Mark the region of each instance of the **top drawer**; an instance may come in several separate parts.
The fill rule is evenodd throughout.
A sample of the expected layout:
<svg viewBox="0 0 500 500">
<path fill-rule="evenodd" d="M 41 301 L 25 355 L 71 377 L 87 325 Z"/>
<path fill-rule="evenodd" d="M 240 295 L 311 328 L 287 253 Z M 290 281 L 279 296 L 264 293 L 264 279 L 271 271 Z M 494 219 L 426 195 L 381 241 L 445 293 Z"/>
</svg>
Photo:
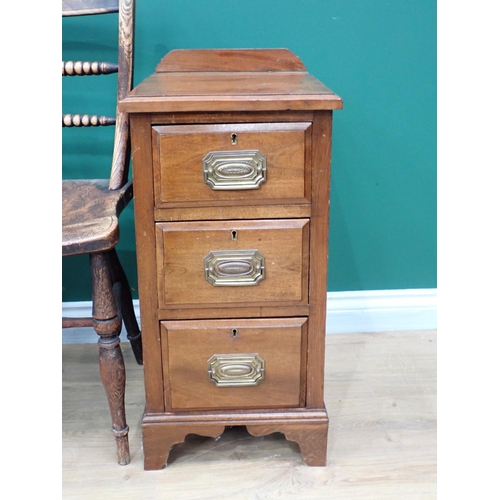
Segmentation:
<svg viewBox="0 0 500 500">
<path fill-rule="evenodd" d="M 311 123 L 306 122 L 290 123 L 223 124 L 205 125 L 169 125 L 153 127 L 154 189 L 156 207 L 221 206 L 234 204 L 247 205 L 257 204 L 310 203 L 310 162 Z"/>
</svg>

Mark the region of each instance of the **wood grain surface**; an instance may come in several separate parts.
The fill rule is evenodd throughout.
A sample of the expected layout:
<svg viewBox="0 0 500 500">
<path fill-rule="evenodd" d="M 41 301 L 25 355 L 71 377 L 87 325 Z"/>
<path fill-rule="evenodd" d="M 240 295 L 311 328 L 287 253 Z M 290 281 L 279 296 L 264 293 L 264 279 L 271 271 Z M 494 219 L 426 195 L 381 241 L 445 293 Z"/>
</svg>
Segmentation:
<svg viewBox="0 0 500 500">
<path fill-rule="evenodd" d="M 272 111 L 248 112 L 240 112 L 236 110 L 231 112 L 220 112 L 216 113 L 204 112 L 185 112 L 173 114 L 159 112 L 151 115 L 151 123 L 154 125 L 177 124 L 188 124 L 231 123 L 262 123 L 285 122 L 311 122 L 313 118 L 313 111 L 289 111 L 277 113 Z"/>
<path fill-rule="evenodd" d="M 308 184 L 310 165 L 310 151 L 306 146 L 306 136 L 310 135 L 311 123 L 294 123 L 245 124 L 181 125 L 159 126 L 153 127 L 152 136 L 155 179 L 155 207 L 175 207 L 184 202 L 185 206 L 194 207 L 198 204 L 205 206 L 224 204 L 239 205 L 241 201 L 249 201 L 253 203 L 310 203 L 310 193 Z M 236 152 L 258 150 L 266 158 L 267 168 L 267 179 L 256 189 L 234 190 L 212 190 L 203 180 L 202 160 L 209 152 Z M 237 143 L 233 145 L 231 141 L 231 134 L 237 134 Z"/>
<path fill-rule="evenodd" d="M 310 308 L 308 346 L 307 403 L 308 408 L 323 408 L 324 357 L 325 345 L 326 306 L 328 265 L 328 249 L 330 192 L 332 117 L 330 111 L 317 111 L 313 122 L 312 181 L 312 204 L 310 242 L 310 254 L 309 299 Z"/>
<path fill-rule="evenodd" d="M 239 220 L 243 219 L 288 218 L 299 218 L 310 217 L 311 213 L 310 204 L 278 205 L 244 205 L 240 201 L 237 206 L 192 207 L 172 208 L 159 208 L 154 210 L 154 214 L 155 220 L 162 221 L 202 220 L 205 218 L 208 220 L 222 220 L 226 219 Z"/>
<path fill-rule="evenodd" d="M 157 258 L 158 300 L 160 309 L 187 307 L 217 307 L 238 308 L 248 306 L 287 305 L 299 305 L 308 303 L 308 249 L 309 221 L 305 219 L 276 219 L 277 220 L 233 221 L 205 221 L 157 223 Z M 252 286 L 213 286 L 204 277 L 204 258 L 212 251 L 250 250 L 257 249 L 265 259 L 265 278 Z M 232 230 L 237 232 L 237 240 L 232 239 Z M 235 312 L 238 318 L 242 314 Z"/>
<path fill-rule="evenodd" d="M 153 175 L 152 168 L 144 168 L 139 171 L 139 166 L 150 165 L 152 160 L 150 133 L 151 128 L 149 115 L 139 115 L 131 117 L 131 144 L 133 155 L 134 193 L 137 200 L 134 204 L 135 221 L 142 221 L 141 225 L 135 225 L 138 278 L 138 282 L 141 296 L 140 305 L 141 327 L 143 331 L 148 331 L 148 335 L 143 335 L 144 359 L 148 360 L 144 368 L 146 376 L 145 385 L 147 397 L 147 410 L 152 411 L 163 411 L 164 407 L 162 384 L 161 349 L 159 326 L 157 314 L 157 300 L 155 234 L 155 227 L 153 213 Z"/>
<path fill-rule="evenodd" d="M 76 255 L 91 252 L 109 250 L 117 244 L 119 237 L 119 215 L 132 198 L 132 183 L 127 184 L 123 189 L 112 191 L 108 189 L 109 180 L 63 180 L 62 185 L 62 255 Z"/>
<path fill-rule="evenodd" d="M 327 461 L 326 467 L 306 467 L 299 445 L 278 434 L 253 438 L 244 427 L 227 428 L 221 437 L 187 436 L 187 440 L 171 449 L 167 467 L 160 471 L 144 471 L 141 428 L 145 399 L 142 367 L 136 365 L 129 344 L 122 344 L 127 370 L 126 404 L 132 462 L 124 468 L 116 464 L 114 443 L 110 436 L 111 426 L 106 398 L 100 383 L 97 367 L 98 347 L 91 345 L 63 345 L 62 485 L 64 498 L 69 499 L 174 500 L 232 500 L 294 498 L 300 499 L 373 500 L 434 500 L 436 496 L 436 332 L 432 331 L 333 335 L 326 336 L 325 401 L 330 420 Z"/>
<path fill-rule="evenodd" d="M 306 71 L 305 67 L 297 56 L 287 49 L 225 49 L 215 50 L 211 49 L 199 50 L 182 49 L 169 52 L 160 62 L 155 69 L 155 72 L 182 71 Z"/>
<path fill-rule="evenodd" d="M 307 318 L 256 319 L 162 322 L 161 330 L 164 366 L 164 383 L 166 395 L 166 410 L 175 409 L 246 408 L 300 407 L 304 405 L 305 367 L 305 360 L 302 354 L 302 346 L 307 334 L 306 326 Z M 264 379 L 259 385 L 240 387 L 218 387 L 207 378 L 207 361 L 214 355 L 232 355 L 256 352 L 265 362 Z M 232 331 L 238 332 L 233 336 Z"/>
<path fill-rule="evenodd" d="M 282 71 L 258 72 L 244 71 L 222 72 L 178 72 L 156 73 L 147 78 L 131 91 L 129 95 L 120 101 L 119 108 L 122 112 L 141 113 L 147 112 L 234 111 L 239 112 L 248 111 L 334 109 L 343 109 L 343 100 L 306 71 Z"/>
</svg>

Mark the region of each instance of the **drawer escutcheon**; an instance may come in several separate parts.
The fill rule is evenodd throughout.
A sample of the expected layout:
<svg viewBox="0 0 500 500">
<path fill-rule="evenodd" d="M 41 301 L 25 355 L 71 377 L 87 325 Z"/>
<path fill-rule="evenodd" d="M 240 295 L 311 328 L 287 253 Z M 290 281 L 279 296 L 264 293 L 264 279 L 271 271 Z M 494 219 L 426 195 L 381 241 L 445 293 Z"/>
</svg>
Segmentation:
<svg viewBox="0 0 500 500">
<path fill-rule="evenodd" d="M 258 354 L 253 353 L 249 354 L 215 354 L 207 361 L 208 379 L 218 387 L 230 387 L 253 386 L 258 385 L 265 379 L 265 364 L 264 359 Z"/>
<path fill-rule="evenodd" d="M 202 162 L 204 181 L 212 190 L 243 190 L 258 189 L 262 183 L 266 181 L 267 169 L 267 163 L 266 158 L 259 150 L 247 150 L 245 151 L 216 151 L 210 152 L 203 158 Z"/>
<path fill-rule="evenodd" d="M 204 257 L 204 266 L 205 278 L 212 286 L 252 286 L 256 285 L 265 278 L 265 259 L 263 255 L 256 250 L 223 250 L 219 251 L 212 251 Z"/>
</svg>

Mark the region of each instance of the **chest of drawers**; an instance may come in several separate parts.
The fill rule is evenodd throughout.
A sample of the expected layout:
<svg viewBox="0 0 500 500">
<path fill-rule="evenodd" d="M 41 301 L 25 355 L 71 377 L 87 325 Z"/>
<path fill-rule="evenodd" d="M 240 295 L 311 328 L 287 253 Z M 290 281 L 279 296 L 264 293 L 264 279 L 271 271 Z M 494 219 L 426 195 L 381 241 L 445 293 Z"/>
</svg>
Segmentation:
<svg viewBox="0 0 500 500">
<path fill-rule="evenodd" d="M 218 437 L 226 426 L 245 426 L 254 437 L 279 432 L 298 444 L 307 465 L 326 464 L 328 421 L 323 396 L 332 110 L 342 108 L 342 100 L 309 74 L 299 59 L 286 49 L 268 50 L 199 50 L 173 51 L 164 57 L 153 74 L 133 90 L 118 106 L 130 114 L 132 145 L 139 293 L 144 356 L 146 407 L 142 426 L 145 470 L 163 468 L 173 445 L 182 442 L 187 434 Z"/>
</svg>

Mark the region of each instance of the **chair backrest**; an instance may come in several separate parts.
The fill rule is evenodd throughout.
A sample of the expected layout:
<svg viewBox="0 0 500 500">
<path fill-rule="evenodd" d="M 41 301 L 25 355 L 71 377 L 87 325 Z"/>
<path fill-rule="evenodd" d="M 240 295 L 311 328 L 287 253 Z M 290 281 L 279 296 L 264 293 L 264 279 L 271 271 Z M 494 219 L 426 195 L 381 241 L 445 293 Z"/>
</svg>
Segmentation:
<svg viewBox="0 0 500 500">
<path fill-rule="evenodd" d="M 62 0 L 62 16 L 76 16 L 118 13 L 119 34 L 118 39 L 118 64 L 106 62 L 62 61 L 62 76 L 82 76 L 118 73 L 118 81 L 117 100 L 124 98 L 132 88 L 134 20 L 135 16 L 135 0 Z M 123 113 L 116 109 L 116 117 L 63 114 L 62 119 L 62 127 L 79 127 L 115 125 L 114 150 L 110 176 L 109 189 L 113 190 L 121 188 L 127 181 L 130 156 L 129 123 L 128 114 Z"/>
</svg>

